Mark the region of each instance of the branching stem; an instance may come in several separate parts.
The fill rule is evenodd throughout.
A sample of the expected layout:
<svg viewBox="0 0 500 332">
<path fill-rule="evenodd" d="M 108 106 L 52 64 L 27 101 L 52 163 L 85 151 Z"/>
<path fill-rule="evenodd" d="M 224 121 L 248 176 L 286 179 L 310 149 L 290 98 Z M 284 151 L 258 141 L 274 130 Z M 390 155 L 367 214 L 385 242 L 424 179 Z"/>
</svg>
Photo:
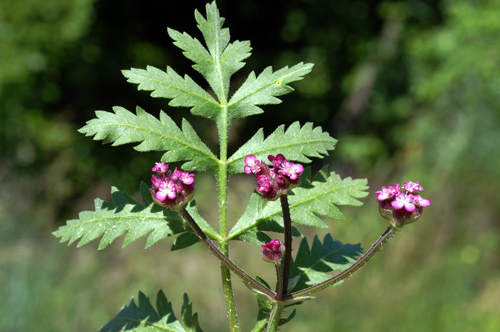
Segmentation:
<svg viewBox="0 0 500 332">
<path fill-rule="evenodd" d="M 245 284 L 252 289 L 254 289 L 262 295 L 266 296 L 270 299 L 274 299 L 277 293 L 275 293 L 257 281 L 236 265 L 219 250 L 197 224 L 185 208 L 182 209 L 182 214 L 184 218 L 198 236 L 205 244 L 210 250 L 224 265 L 241 278 L 242 278 Z"/>
<path fill-rule="evenodd" d="M 329 279 L 316 285 L 307 288 L 287 295 L 282 301 L 294 303 L 294 299 L 304 297 L 328 287 L 344 279 L 349 276 L 365 264 L 382 246 L 390 237 L 394 234 L 395 230 L 391 225 L 379 238 L 366 253 L 347 269 L 341 272 Z"/>
</svg>

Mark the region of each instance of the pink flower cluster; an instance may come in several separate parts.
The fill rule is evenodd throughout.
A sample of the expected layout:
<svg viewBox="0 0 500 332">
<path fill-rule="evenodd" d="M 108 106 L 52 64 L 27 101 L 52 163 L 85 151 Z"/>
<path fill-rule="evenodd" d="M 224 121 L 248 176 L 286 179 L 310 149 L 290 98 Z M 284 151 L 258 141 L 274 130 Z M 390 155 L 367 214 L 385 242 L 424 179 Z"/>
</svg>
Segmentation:
<svg viewBox="0 0 500 332">
<path fill-rule="evenodd" d="M 282 258 L 284 250 L 284 246 L 279 239 L 275 239 L 263 245 L 262 246 L 262 252 L 261 252 L 263 260 L 267 262 L 271 262 L 277 264 L 279 264 Z"/>
<path fill-rule="evenodd" d="M 421 215 L 424 207 L 430 206 L 431 202 L 429 199 L 422 198 L 416 191 L 423 191 L 423 187 L 417 182 L 410 181 L 403 184 L 402 189 L 399 183 L 385 187 L 375 192 L 378 196 L 380 214 L 389 221 L 394 227 L 399 228 L 404 226 L 417 220 Z"/>
<path fill-rule="evenodd" d="M 245 158 L 244 172 L 248 174 L 254 173 L 257 179 L 256 189 L 263 197 L 269 200 L 275 200 L 293 188 L 299 185 L 301 181 L 301 176 L 304 170 L 304 166 L 286 160 L 283 154 L 279 154 L 275 156 L 269 155 L 268 158 L 274 168 L 270 168 L 268 165 L 261 161 L 257 160 L 256 156 L 250 155 Z"/>
<path fill-rule="evenodd" d="M 179 211 L 187 202 L 191 200 L 194 195 L 195 188 L 194 181 L 194 174 L 180 171 L 176 168 L 172 173 L 169 169 L 169 164 L 161 162 L 157 162 L 151 171 L 157 172 L 159 177 L 153 174 L 151 180 L 153 185 L 150 189 L 153 199 L 157 204 Z"/>
</svg>

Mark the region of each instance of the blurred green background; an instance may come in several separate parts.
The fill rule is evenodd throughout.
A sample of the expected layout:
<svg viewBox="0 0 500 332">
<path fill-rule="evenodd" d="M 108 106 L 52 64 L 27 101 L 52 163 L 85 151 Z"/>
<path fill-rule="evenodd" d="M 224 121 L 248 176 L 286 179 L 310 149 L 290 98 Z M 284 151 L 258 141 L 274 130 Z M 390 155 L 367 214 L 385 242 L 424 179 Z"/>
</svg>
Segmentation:
<svg viewBox="0 0 500 332">
<path fill-rule="evenodd" d="M 330 231 L 335 239 L 369 247 L 387 227 L 378 215 L 374 191 L 383 185 L 417 179 L 425 188 L 423 196 L 433 201 L 420 220 L 399 233 L 369 264 L 340 286 L 331 288 L 299 307 L 296 318 L 282 331 L 500 331 L 500 147 L 500 0 L 384 1 L 313 0 L 217 1 L 233 39 L 250 40 L 255 51 L 235 81 L 239 83 L 250 70 L 262 71 L 268 65 L 278 68 L 302 61 L 316 63 L 312 73 L 294 85 L 297 91 L 284 97 L 282 104 L 265 107 L 266 114 L 239 121 L 232 127 L 231 149 L 235 149 L 262 126 L 268 134 L 281 123 L 313 121 L 340 141 L 328 159 L 314 162 L 315 169 L 325 162 L 343 176 L 368 178 L 371 190 L 362 208 L 342 208 L 347 220 L 331 222 Z M 137 104 L 156 115 L 162 108 L 178 121 L 185 116 L 213 147 L 216 132 L 204 120 L 192 117 L 186 109 L 170 109 L 166 100 L 153 99 L 126 82 L 119 70 L 150 65 L 164 69 L 166 65 L 200 79 L 167 36 L 167 26 L 199 37 L 193 14 L 195 7 L 204 13 L 205 1 L 57 0 L 3 0 L 0 4 L 0 331 L 95 331 L 115 315 L 140 289 L 154 300 L 158 289 L 163 289 L 179 314 L 183 292 L 188 292 L 205 331 L 227 331 L 217 262 L 200 244 L 179 252 L 170 252 L 171 238 L 144 251 L 145 240 L 121 249 L 120 240 L 101 252 L 95 242 L 78 249 L 60 244 L 50 233 L 85 209 L 93 209 L 93 197 L 109 199 L 111 184 L 136 196 L 140 181 L 148 181 L 151 164 L 161 156 L 157 153 L 137 153 L 129 146 L 115 148 L 84 137 L 75 131 L 94 116 L 94 110 L 109 110 L 116 104 L 132 110 Z M 272 268 L 260 260 L 259 248 L 236 242 L 232 247 L 233 259 L 251 274 L 273 279 Z M 231 181 L 231 221 L 237 220 L 253 189 L 252 179 L 238 176 Z M 204 216 L 216 225 L 213 196 L 215 188 L 210 177 L 200 175 L 196 197 Z M 257 310 L 252 294 L 236 280 L 239 314 L 244 331 L 249 331 Z M 326 230 L 301 229 L 310 239 L 316 232 L 322 237 Z"/>
</svg>

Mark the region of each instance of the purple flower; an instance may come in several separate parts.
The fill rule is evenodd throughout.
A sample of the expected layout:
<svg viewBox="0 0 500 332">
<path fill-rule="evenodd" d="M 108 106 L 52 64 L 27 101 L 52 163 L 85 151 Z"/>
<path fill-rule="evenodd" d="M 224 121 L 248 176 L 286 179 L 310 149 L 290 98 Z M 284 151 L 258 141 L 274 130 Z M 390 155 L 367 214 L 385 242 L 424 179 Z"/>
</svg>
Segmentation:
<svg viewBox="0 0 500 332">
<path fill-rule="evenodd" d="M 152 182 L 154 183 L 156 182 L 158 187 L 155 186 L 156 192 L 155 190 L 155 195 L 156 199 L 162 202 L 163 202 L 168 199 L 172 200 L 176 198 L 177 194 L 177 188 L 174 182 L 172 181 L 156 180 L 158 181 Z M 155 177 L 154 174 L 153 177 Z"/>
<path fill-rule="evenodd" d="M 263 260 L 277 264 L 279 264 L 282 258 L 285 247 L 284 246 L 279 239 L 274 239 L 264 245 L 262 245 L 262 252 L 261 252 Z"/>
<path fill-rule="evenodd" d="M 397 183 L 393 186 L 384 187 L 374 193 L 378 194 L 377 199 L 379 202 L 379 211 L 382 216 L 390 222 L 393 227 L 398 228 L 402 227 L 417 220 L 421 215 L 424 207 L 430 206 L 431 202 L 429 199 L 422 198 L 416 191 L 423 191 L 423 187 L 417 182 L 408 181 L 401 187 L 399 183 Z"/>
<path fill-rule="evenodd" d="M 261 168 L 260 166 L 260 162 L 254 155 L 250 155 L 245 158 L 245 164 L 244 171 L 246 174 L 257 173 L 259 172 Z"/>
<path fill-rule="evenodd" d="M 381 190 L 374 192 L 378 194 L 377 198 L 379 201 L 383 201 L 394 196 L 400 195 L 401 191 L 399 183 L 396 183 L 396 186 L 389 185 L 388 188 L 382 186 L 382 190 Z"/>
<path fill-rule="evenodd" d="M 180 171 L 176 168 L 173 173 L 168 169 L 169 165 L 161 162 L 155 165 L 152 170 L 158 173 L 159 178 L 155 175 L 152 175 L 151 182 L 152 180 L 152 186 L 150 190 L 153 200 L 159 205 L 170 208 L 176 211 L 180 211 L 185 204 L 193 198 L 195 189 L 194 180 L 194 174 Z"/>
<path fill-rule="evenodd" d="M 167 163 L 159 162 L 158 161 L 152 169 L 152 171 L 160 173 L 166 173 L 168 170 L 169 164 Z"/>
<path fill-rule="evenodd" d="M 279 173 L 287 177 L 291 180 L 295 180 L 303 173 L 304 169 L 304 167 L 300 164 L 295 164 L 289 161 L 284 161 L 280 166 L 278 172 Z"/>
<path fill-rule="evenodd" d="M 415 211 L 415 204 L 413 204 L 413 196 L 412 194 L 404 195 L 400 194 L 395 197 L 394 201 L 391 202 L 391 204 L 394 209 L 399 209 L 397 210 L 404 208 L 406 211 L 411 212 Z"/>
<path fill-rule="evenodd" d="M 404 183 L 403 188 L 409 192 L 412 193 L 415 191 L 423 191 L 423 187 L 420 185 L 418 181 L 416 182 L 409 181 Z"/>
<path fill-rule="evenodd" d="M 424 207 L 430 206 L 431 202 L 429 199 L 422 198 L 420 195 L 413 195 L 413 199 L 415 204 L 419 206 Z"/>
<path fill-rule="evenodd" d="M 279 154 L 275 156 L 269 155 L 268 159 L 272 164 L 272 168 L 263 162 L 258 160 L 254 155 L 250 155 L 245 158 L 245 163 L 244 170 L 247 175 L 253 173 L 257 179 L 256 190 L 265 198 L 271 200 L 275 200 L 296 186 L 300 185 L 302 174 L 305 168 L 300 164 L 296 164 L 290 161 L 287 161 L 283 154 Z"/>
</svg>

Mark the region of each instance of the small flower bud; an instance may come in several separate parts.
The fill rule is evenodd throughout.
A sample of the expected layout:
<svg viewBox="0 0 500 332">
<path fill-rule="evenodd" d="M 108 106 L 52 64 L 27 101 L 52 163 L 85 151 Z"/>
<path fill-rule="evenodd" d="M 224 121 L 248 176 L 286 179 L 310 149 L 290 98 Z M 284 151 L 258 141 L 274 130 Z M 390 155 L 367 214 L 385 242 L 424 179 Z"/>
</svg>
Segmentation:
<svg viewBox="0 0 500 332">
<path fill-rule="evenodd" d="M 152 174 L 152 186 L 150 190 L 153 200 L 159 205 L 170 208 L 176 211 L 180 211 L 185 204 L 193 198 L 195 189 L 194 180 L 194 174 L 190 174 L 189 172 L 183 172 L 175 169 L 173 173 L 168 169 L 169 164 L 158 162 L 152 170 L 158 173 L 158 177 Z"/>
<path fill-rule="evenodd" d="M 276 240 L 272 240 L 264 245 L 262 245 L 262 252 L 261 252 L 263 260 L 267 262 L 271 262 L 275 264 L 279 264 L 281 261 L 285 247 L 284 246 L 279 239 L 274 239 Z"/>
<path fill-rule="evenodd" d="M 423 187 L 417 182 L 405 182 L 401 189 L 399 182 L 394 186 L 383 187 L 374 193 L 378 194 L 377 198 L 379 202 L 379 211 L 382 217 L 389 221 L 394 228 L 400 228 L 415 221 L 420 218 L 423 210 L 423 207 L 430 206 L 431 203 L 429 199 L 422 198 L 417 192 L 423 190 Z"/>
</svg>

